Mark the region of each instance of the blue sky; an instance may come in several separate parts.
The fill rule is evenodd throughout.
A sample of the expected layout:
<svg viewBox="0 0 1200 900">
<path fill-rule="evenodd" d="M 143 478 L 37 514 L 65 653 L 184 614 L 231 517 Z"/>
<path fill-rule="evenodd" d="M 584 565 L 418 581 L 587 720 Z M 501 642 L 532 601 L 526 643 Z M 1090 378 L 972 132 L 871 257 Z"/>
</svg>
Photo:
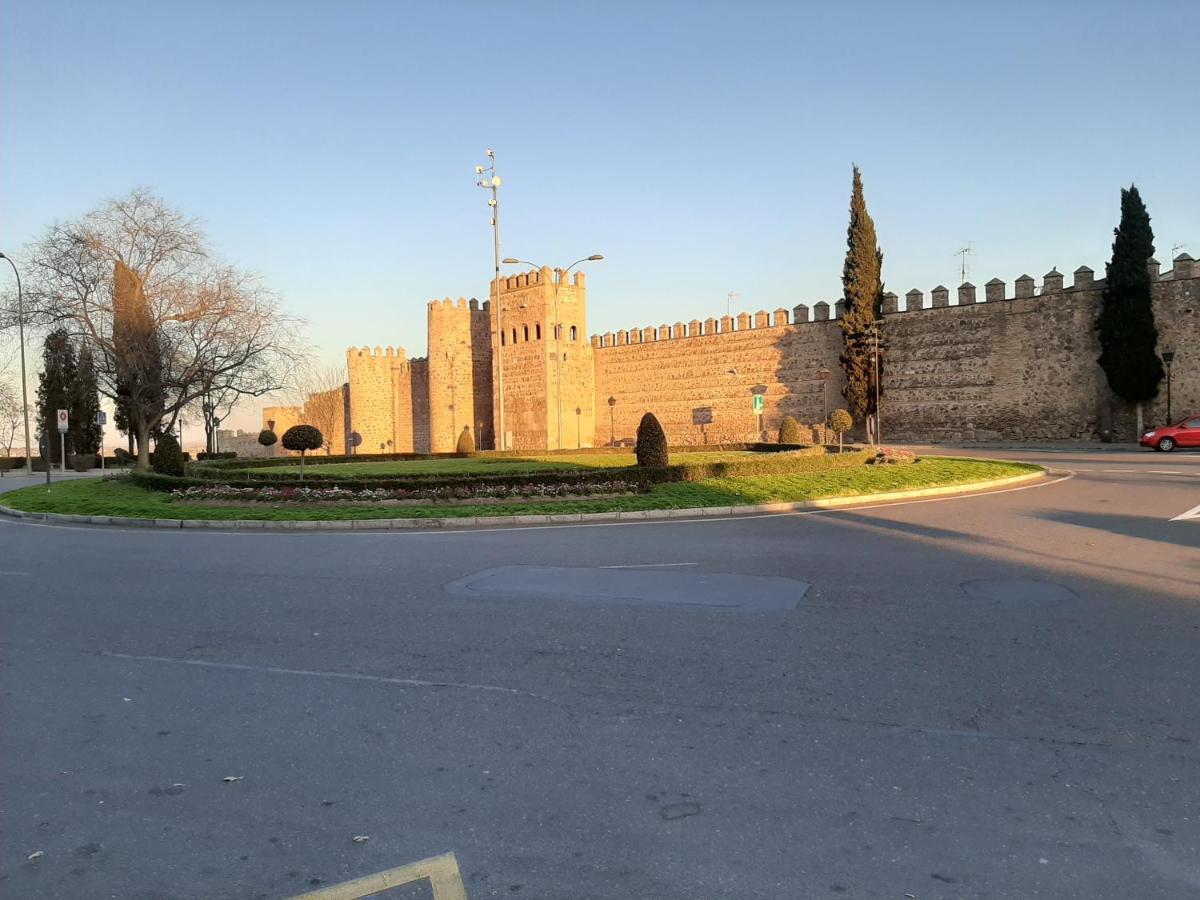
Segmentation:
<svg viewBox="0 0 1200 900">
<path fill-rule="evenodd" d="M 608 259 L 588 269 L 591 331 L 721 315 L 730 290 L 752 311 L 838 296 L 852 160 L 861 166 L 885 257 L 885 281 L 896 292 L 958 282 L 956 248 L 973 241 L 972 282 L 1090 265 L 1100 272 L 1108 254 L 1122 186 L 1136 180 L 1150 209 L 1162 261 L 1177 242 L 1200 257 L 1200 196 L 1195 173 L 1200 134 L 1195 6 L 1183 3 L 854 3 L 592 3 L 8 2 L 0 35 L 0 249 L 14 254 L 56 218 L 71 218 L 136 185 L 151 186 L 178 208 L 203 219 L 220 255 L 263 276 L 311 326 L 310 336 L 334 362 L 349 344 L 395 344 L 423 354 L 426 300 L 444 296 L 485 296 L 492 263 L 487 194 L 474 185 L 473 166 L 494 146 L 502 179 L 503 253 L 560 265 L 598 251 Z"/>
</svg>

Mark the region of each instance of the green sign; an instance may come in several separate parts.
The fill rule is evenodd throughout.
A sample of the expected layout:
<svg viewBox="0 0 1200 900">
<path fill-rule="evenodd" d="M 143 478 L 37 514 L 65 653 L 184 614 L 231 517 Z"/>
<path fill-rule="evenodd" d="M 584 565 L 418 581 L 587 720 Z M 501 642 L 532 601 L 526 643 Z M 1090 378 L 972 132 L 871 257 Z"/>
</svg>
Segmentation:
<svg viewBox="0 0 1200 900">
<path fill-rule="evenodd" d="M 757 394 L 753 396 L 753 411 L 757 414 L 763 413 L 765 408 L 765 399 L 763 395 Z"/>
</svg>

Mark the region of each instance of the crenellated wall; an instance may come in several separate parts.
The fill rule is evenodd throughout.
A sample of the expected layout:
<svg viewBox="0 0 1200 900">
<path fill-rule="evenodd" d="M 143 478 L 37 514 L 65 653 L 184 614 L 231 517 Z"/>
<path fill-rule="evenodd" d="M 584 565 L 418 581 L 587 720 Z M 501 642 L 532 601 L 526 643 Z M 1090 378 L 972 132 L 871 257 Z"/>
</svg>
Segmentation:
<svg viewBox="0 0 1200 900">
<path fill-rule="evenodd" d="M 904 307 L 891 291 L 884 296 L 883 438 L 898 441 L 1032 439 L 1094 439 L 1110 426 L 1121 439 L 1130 439 L 1135 426 L 1127 409 L 1111 418 L 1113 405 L 1101 370 L 1095 324 L 1105 283 L 1087 266 L 1075 270 L 1070 286 L 1056 269 L 1044 275 L 1040 289 L 1029 275 L 1018 277 L 1011 292 L 999 278 L 986 283 L 982 298 L 974 284 L 964 283 L 953 293 L 941 284 L 930 291 L 930 300 L 916 288 L 907 293 Z M 751 440 L 759 433 L 752 407 L 752 387 L 766 386 L 763 432 L 769 437 L 787 414 L 808 425 L 823 419 L 821 368 L 829 369 L 828 410 L 844 405 L 839 359 L 843 336 L 827 302 L 782 309 L 618 331 L 592 337 L 596 371 L 597 444 L 632 439 L 643 412 L 655 411 L 674 445 L 702 441 L 702 429 L 693 422 L 693 409 L 711 407 L 714 422 L 706 427 L 708 442 Z M 1200 344 L 1200 268 L 1184 253 L 1169 273 L 1159 274 L 1158 262 L 1149 262 L 1160 349 L 1190 350 Z M 1182 367 L 1177 360 L 1173 375 L 1173 412 L 1177 417 L 1200 408 L 1200 366 Z M 1146 422 L 1163 422 L 1166 417 L 1166 385 L 1144 411 Z M 611 430 L 605 407 L 610 396 L 615 400 Z"/>
<path fill-rule="evenodd" d="M 784 415 L 814 425 L 843 403 L 840 361 L 842 301 L 629 328 L 586 338 L 586 282 L 583 274 L 545 268 L 500 279 L 497 304 L 444 300 L 428 304 L 429 358 L 407 359 L 403 348 L 352 348 L 347 351 L 349 427 L 363 436 L 360 452 L 451 452 L 465 426 L 480 447 L 494 447 L 501 356 L 509 447 L 530 451 L 632 441 L 643 413 L 655 412 L 673 444 L 753 440 L 774 434 Z M 1009 285 L 994 277 L 980 289 L 973 284 L 884 294 L 883 438 L 896 441 L 1095 438 L 1110 427 L 1121 440 L 1132 438 L 1134 425 L 1127 409 L 1116 414 L 1101 370 L 1095 324 L 1105 283 L 1084 265 L 1068 279 L 1054 269 L 1038 282 L 1024 274 Z M 1173 408 L 1176 418 L 1200 409 L 1200 266 L 1182 253 L 1169 273 L 1149 261 L 1160 350 L 1174 349 Z M 263 417 L 278 419 L 277 431 L 297 423 L 304 413 L 296 407 L 269 407 Z M 1166 386 L 1144 412 L 1148 424 L 1166 420 Z M 752 405 L 755 387 L 766 391 L 761 427 Z"/>
</svg>

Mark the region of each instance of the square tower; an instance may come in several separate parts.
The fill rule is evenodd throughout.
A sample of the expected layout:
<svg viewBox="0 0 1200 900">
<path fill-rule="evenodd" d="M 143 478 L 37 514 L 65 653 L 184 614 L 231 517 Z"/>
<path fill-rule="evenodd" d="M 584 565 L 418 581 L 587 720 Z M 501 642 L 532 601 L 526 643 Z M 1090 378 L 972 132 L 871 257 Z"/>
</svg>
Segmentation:
<svg viewBox="0 0 1200 900">
<path fill-rule="evenodd" d="M 500 386 L 503 382 L 504 427 L 508 435 L 507 447 L 518 450 L 566 449 L 591 446 L 594 433 L 594 375 L 592 349 L 586 335 L 586 280 L 582 271 L 573 275 L 547 267 L 500 280 L 492 289 L 498 300 L 491 311 L 495 433 L 500 434 Z"/>
</svg>

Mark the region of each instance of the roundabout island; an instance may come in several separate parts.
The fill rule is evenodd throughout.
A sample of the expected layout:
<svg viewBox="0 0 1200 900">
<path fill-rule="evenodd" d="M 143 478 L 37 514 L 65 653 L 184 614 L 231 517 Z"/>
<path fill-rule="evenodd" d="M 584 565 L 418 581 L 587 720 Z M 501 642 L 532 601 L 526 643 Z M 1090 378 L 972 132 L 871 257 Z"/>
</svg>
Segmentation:
<svg viewBox="0 0 1200 900">
<path fill-rule="evenodd" d="M 5 495 L 3 510 L 13 516 L 86 524 L 154 524 L 163 527 L 361 527 L 379 529 L 411 527 L 528 524 L 631 518 L 675 518 L 787 511 L 987 489 L 1040 477 L 1045 470 L 1030 463 L 940 456 L 918 457 L 907 451 L 752 444 L 672 453 L 666 465 L 640 466 L 632 450 L 621 449 L 532 454 L 502 453 L 309 458 L 304 467 L 294 458 L 190 462 L 180 475 L 132 472 L 25 487 Z"/>
</svg>

